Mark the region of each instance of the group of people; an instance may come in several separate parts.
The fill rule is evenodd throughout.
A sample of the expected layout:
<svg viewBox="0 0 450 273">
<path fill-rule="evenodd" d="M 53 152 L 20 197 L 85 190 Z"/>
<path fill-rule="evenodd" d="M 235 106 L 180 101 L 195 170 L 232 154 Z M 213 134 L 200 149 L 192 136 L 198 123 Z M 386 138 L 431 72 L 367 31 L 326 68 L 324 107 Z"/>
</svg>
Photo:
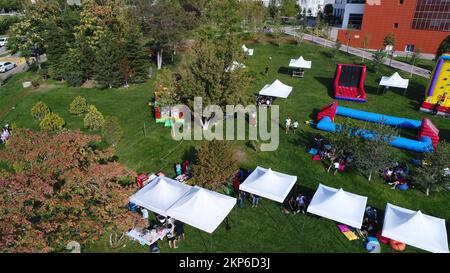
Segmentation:
<svg viewBox="0 0 450 273">
<path fill-rule="evenodd" d="M 268 96 L 264 96 L 258 95 L 257 100 L 257 105 L 260 106 L 266 106 L 268 107 L 272 105 L 273 99 L 272 97 Z"/>
<path fill-rule="evenodd" d="M 295 133 L 299 126 L 298 120 L 296 118 L 294 122 L 292 122 L 291 118 L 288 116 L 285 121 L 285 131 L 287 135 L 289 131 L 292 128 L 294 132 Z"/>
<path fill-rule="evenodd" d="M 177 243 L 178 242 L 185 239 L 184 227 L 184 223 L 169 216 L 165 217 L 156 213 L 156 219 L 148 228 L 148 230 L 153 231 L 160 234 L 159 235 L 160 240 L 163 240 L 164 237 L 167 237 L 169 248 L 178 248 Z"/>
<path fill-rule="evenodd" d="M 307 197 L 299 193 L 297 197 L 291 196 L 288 201 L 288 203 L 289 211 L 295 215 L 296 214 L 301 213 L 306 214 L 306 211 L 308 202 Z"/>
<path fill-rule="evenodd" d="M 396 161 L 393 165 L 388 167 L 384 168 L 381 175 L 386 180 L 388 184 L 392 186 L 391 189 L 395 189 L 398 186 L 402 184 L 408 183 L 407 177 L 409 173 L 409 167 L 405 164 L 400 164 Z"/>
<path fill-rule="evenodd" d="M 366 237 L 375 234 L 379 225 L 378 224 L 378 214 L 376 209 L 370 206 L 367 206 L 365 210 L 363 221 L 361 228 L 358 232 L 361 236 Z"/>
<path fill-rule="evenodd" d="M 247 178 L 249 173 L 251 173 L 251 171 L 248 173 L 242 169 L 240 169 L 238 173 L 234 176 L 233 181 L 233 189 L 237 196 L 238 206 L 241 208 L 243 208 L 245 201 L 245 200 L 249 199 L 251 204 L 252 204 L 252 208 L 257 208 L 258 205 L 261 199 L 261 197 L 255 194 L 248 193 L 240 190 L 240 184 Z"/>
<path fill-rule="evenodd" d="M 11 130 L 8 124 L 6 124 L 2 129 L 2 131 L 0 135 L 0 144 L 3 143 L 5 143 L 9 138 L 11 134 Z"/>
<path fill-rule="evenodd" d="M 175 165 L 175 172 L 177 177 L 184 175 L 188 177 L 190 177 L 190 165 L 188 160 L 185 160 L 182 165 L 178 161 Z"/>
</svg>

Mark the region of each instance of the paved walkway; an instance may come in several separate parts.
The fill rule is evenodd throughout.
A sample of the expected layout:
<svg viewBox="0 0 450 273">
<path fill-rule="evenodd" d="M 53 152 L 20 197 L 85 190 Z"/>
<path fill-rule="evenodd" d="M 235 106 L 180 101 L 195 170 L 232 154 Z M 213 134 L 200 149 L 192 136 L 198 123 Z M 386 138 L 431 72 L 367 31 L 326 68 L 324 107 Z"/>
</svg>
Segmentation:
<svg viewBox="0 0 450 273">
<path fill-rule="evenodd" d="M 392 67 L 406 72 L 411 74 L 411 69 L 413 74 L 421 76 L 427 78 L 429 78 L 431 74 L 431 71 L 399 61 L 393 60 L 389 58 L 385 58 L 384 64 Z M 302 39 L 327 47 L 333 47 L 336 42 L 305 33 Z M 363 53 L 366 59 L 373 60 L 373 53 L 361 50 L 350 46 L 347 49 L 347 46 L 343 44 L 340 50 L 356 56 L 363 57 Z M 283 33 L 293 36 L 297 36 L 297 34 L 293 27 L 286 27 L 282 29 Z"/>
</svg>

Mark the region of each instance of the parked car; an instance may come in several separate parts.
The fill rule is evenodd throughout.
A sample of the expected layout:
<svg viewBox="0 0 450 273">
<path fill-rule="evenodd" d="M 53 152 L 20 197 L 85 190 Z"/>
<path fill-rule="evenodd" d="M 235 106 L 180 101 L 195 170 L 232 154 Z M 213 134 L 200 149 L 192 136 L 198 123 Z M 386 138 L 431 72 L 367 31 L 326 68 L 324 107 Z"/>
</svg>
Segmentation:
<svg viewBox="0 0 450 273">
<path fill-rule="evenodd" d="M 15 63 L 9 62 L 0 62 L 0 73 L 4 73 L 15 68 L 17 65 Z"/>
<path fill-rule="evenodd" d="M 5 37 L 0 37 L 0 47 L 6 46 L 7 42 L 7 38 Z"/>
</svg>

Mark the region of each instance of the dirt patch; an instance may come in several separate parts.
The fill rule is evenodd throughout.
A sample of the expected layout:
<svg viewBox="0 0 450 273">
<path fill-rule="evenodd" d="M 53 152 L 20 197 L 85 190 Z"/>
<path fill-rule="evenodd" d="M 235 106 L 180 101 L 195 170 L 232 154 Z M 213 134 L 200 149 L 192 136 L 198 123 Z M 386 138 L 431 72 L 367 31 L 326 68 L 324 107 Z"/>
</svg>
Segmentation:
<svg viewBox="0 0 450 273">
<path fill-rule="evenodd" d="M 233 152 L 233 156 L 235 160 L 236 160 L 240 163 L 243 163 L 247 161 L 247 154 L 243 151 L 239 149 L 235 148 Z"/>
<path fill-rule="evenodd" d="M 50 84 L 44 83 L 42 84 L 41 84 L 36 88 L 31 87 L 30 90 L 33 92 L 48 92 L 58 87 L 58 86 L 54 84 Z"/>
<path fill-rule="evenodd" d="M 95 82 L 92 80 L 88 80 L 84 82 L 82 86 L 84 88 L 94 88 L 95 86 Z"/>
</svg>

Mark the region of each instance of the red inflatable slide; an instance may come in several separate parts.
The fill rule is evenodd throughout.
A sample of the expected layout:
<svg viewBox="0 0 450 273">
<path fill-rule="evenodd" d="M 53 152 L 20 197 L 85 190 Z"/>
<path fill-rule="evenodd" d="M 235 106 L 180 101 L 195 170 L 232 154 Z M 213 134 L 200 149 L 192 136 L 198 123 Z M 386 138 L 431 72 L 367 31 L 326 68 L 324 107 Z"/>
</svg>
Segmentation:
<svg viewBox="0 0 450 273">
<path fill-rule="evenodd" d="M 347 100 L 361 102 L 365 102 L 367 98 L 364 88 L 364 83 L 366 72 L 366 68 L 365 66 L 349 64 L 338 64 L 336 70 L 334 81 L 335 99 Z"/>
</svg>

